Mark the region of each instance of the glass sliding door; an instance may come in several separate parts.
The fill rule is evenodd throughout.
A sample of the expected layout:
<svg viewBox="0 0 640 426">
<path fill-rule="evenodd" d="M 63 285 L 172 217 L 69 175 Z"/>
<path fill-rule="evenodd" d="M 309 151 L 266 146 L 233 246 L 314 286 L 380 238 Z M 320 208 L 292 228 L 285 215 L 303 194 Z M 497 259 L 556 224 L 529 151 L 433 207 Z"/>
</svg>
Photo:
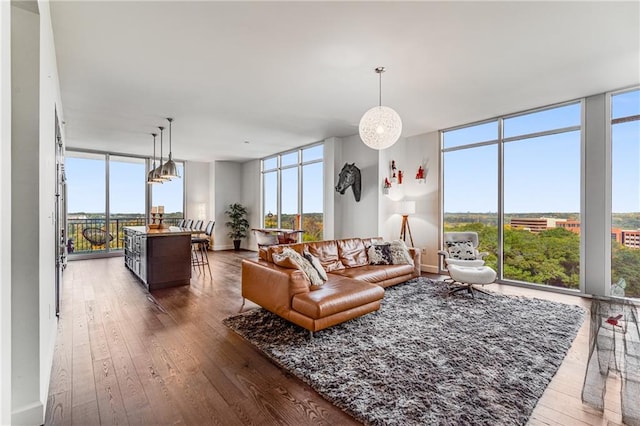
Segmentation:
<svg viewBox="0 0 640 426">
<path fill-rule="evenodd" d="M 146 159 L 109 155 L 109 161 L 109 232 L 114 238 L 109 244 L 109 250 L 123 250 L 123 226 L 146 226 L 146 211 L 145 207 L 146 193 Z"/>
<path fill-rule="evenodd" d="M 86 152 L 69 149 L 66 153 L 65 165 L 67 182 L 67 225 L 68 251 L 71 258 L 81 255 L 96 255 L 121 254 L 123 249 L 123 227 L 147 224 L 147 193 L 151 204 L 165 206 L 165 222 L 173 226 L 183 217 L 184 205 L 184 179 L 180 178 L 160 184 L 148 185 L 146 179 L 150 163 L 148 158 L 112 154 L 104 152 Z M 180 176 L 184 176 L 184 162 L 176 162 Z"/>
<path fill-rule="evenodd" d="M 106 159 L 104 154 L 82 153 L 68 150 L 66 154 L 65 167 L 67 182 L 67 238 L 73 240 L 68 243 L 70 256 L 89 253 L 103 252 L 107 250 L 107 242 L 105 238 L 107 234 L 106 222 L 107 216 L 105 187 L 106 189 Z"/>
<path fill-rule="evenodd" d="M 611 100 L 612 174 L 612 187 L 611 240 L 612 248 L 611 271 L 612 278 L 611 295 L 635 298 L 640 298 L 640 90 L 635 90 L 613 94 Z"/>
</svg>

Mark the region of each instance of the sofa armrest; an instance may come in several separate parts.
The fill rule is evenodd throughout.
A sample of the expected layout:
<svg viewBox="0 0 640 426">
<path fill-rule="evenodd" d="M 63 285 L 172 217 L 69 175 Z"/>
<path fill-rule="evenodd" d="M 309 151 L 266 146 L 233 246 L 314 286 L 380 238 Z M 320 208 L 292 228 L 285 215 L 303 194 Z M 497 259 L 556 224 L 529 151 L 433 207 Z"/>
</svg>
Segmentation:
<svg viewBox="0 0 640 426">
<path fill-rule="evenodd" d="M 293 295 L 309 291 L 309 282 L 303 272 L 297 269 L 291 269 L 280 267 L 272 263 L 263 261 L 256 261 L 244 259 L 242 263 L 242 296 L 252 301 L 268 310 L 286 318 L 288 313 L 291 309 L 291 302 Z"/>
<path fill-rule="evenodd" d="M 417 278 L 421 275 L 421 253 L 420 249 L 416 248 L 409 248 L 409 253 L 411 256 L 413 260 L 414 264 L 414 273 Z"/>
</svg>

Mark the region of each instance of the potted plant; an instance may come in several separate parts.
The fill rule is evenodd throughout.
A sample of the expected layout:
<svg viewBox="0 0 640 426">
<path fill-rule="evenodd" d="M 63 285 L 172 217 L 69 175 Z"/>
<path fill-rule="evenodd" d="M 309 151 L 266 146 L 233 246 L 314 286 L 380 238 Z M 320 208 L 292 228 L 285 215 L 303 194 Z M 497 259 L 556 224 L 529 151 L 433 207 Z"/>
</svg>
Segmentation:
<svg viewBox="0 0 640 426">
<path fill-rule="evenodd" d="M 230 230 L 228 233 L 228 237 L 233 240 L 234 246 L 234 250 L 239 250 L 241 239 L 247 237 L 247 233 L 249 228 L 249 223 L 247 219 L 247 208 L 238 203 L 234 203 L 229 205 L 229 206 L 225 212 L 229 218 L 229 221 L 225 224 Z"/>
</svg>

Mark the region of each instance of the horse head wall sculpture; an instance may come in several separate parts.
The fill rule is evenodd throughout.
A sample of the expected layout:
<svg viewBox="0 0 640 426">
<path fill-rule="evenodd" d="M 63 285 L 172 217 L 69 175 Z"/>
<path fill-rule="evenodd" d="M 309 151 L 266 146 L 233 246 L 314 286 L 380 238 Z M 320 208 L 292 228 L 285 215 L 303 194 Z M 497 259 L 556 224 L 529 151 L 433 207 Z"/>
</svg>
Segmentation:
<svg viewBox="0 0 640 426">
<path fill-rule="evenodd" d="M 355 166 L 355 163 L 350 163 L 352 164 L 345 163 L 339 175 L 338 182 L 336 186 L 335 185 L 335 190 L 341 194 L 344 194 L 348 187 L 351 185 L 356 202 L 359 202 L 361 197 L 361 173 L 359 168 Z"/>
</svg>

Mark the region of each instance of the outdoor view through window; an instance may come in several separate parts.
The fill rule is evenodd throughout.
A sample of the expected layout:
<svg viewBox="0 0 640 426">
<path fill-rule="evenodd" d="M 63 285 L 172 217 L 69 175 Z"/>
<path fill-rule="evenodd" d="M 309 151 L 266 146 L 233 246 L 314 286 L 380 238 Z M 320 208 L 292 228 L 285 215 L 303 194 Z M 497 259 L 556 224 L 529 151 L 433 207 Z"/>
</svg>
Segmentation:
<svg viewBox="0 0 640 426">
<path fill-rule="evenodd" d="M 611 100 L 612 108 L 612 212 L 611 221 L 612 259 L 611 264 L 612 284 L 611 295 L 640 298 L 640 89 L 613 95 Z"/>
<path fill-rule="evenodd" d="M 490 253 L 486 260 L 487 265 L 502 273 L 502 279 L 573 289 L 579 289 L 581 228 L 580 213 L 582 102 L 575 102 L 523 114 L 502 117 L 489 121 L 443 132 L 443 207 L 444 231 L 478 231 L 481 250 Z M 612 294 L 640 298 L 640 151 L 639 90 L 612 96 L 612 272 Z M 502 223 L 502 259 L 498 258 L 500 251 L 498 225 Z M 502 201 L 498 198 L 502 186 Z"/>
<path fill-rule="evenodd" d="M 324 148 L 322 144 L 317 144 L 267 158 L 262 160 L 262 174 L 263 224 L 264 228 L 303 229 L 302 237 L 303 241 L 317 241 L 323 239 L 323 156 Z"/>
<path fill-rule="evenodd" d="M 67 192 L 67 249 L 71 256 L 82 254 L 101 253 L 123 250 L 123 226 L 146 225 L 145 209 L 146 177 L 146 160 L 142 158 L 119 156 L 103 153 L 87 153 L 68 150 L 65 157 L 65 168 Z M 152 204 L 165 206 L 164 222 L 174 226 L 183 216 L 183 179 L 175 179 L 161 184 L 154 184 L 151 189 Z M 176 161 L 180 176 L 184 176 L 184 164 Z"/>
</svg>

